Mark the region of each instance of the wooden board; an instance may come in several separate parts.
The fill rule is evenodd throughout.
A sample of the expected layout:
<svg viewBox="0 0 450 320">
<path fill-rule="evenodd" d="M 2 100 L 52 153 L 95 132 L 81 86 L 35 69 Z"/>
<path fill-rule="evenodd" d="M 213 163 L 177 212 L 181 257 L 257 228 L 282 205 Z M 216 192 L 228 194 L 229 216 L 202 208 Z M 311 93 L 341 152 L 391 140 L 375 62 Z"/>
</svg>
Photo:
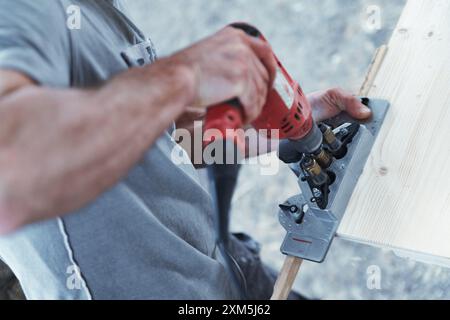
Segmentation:
<svg viewBox="0 0 450 320">
<path fill-rule="evenodd" d="M 368 95 L 390 100 L 392 105 L 382 130 L 363 174 L 358 184 L 338 233 L 341 237 L 361 242 L 395 249 L 417 255 L 424 259 L 450 259 L 450 0 L 410 0 L 407 4 L 397 27 L 389 44 L 389 49 L 374 79 Z"/>
</svg>

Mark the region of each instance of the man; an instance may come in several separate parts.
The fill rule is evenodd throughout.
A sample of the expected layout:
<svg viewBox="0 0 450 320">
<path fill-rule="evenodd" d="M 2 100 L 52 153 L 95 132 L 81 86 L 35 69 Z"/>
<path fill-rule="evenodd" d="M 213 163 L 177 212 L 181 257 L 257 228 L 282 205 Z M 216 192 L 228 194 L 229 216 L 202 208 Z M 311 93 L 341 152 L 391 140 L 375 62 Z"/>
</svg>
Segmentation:
<svg viewBox="0 0 450 320">
<path fill-rule="evenodd" d="M 0 241 L 0 257 L 15 271 L 28 299 L 228 299 L 237 297 L 237 289 L 232 284 L 215 247 L 210 195 L 202 188 L 193 165 L 175 165 L 170 158 L 173 148 L 179 148 L 171 137 L 174 122 L 183 123 L 194 116 L 203 114 L 207 107 L 234 97 L 239 98 L 245 110 L 246 120 L 250 122 L 258 116 L 274 76 L 275 65 L 268 45 L 229 27 L 199 43 L 172 56 L 155 61 L 153 46 L 127 17 L 121 2 L 111 0 L 53 1 L 0 0 L 0 232 L 5 235 Z M 310 95 L 317 117 L 322 119 L 346 110 L 354 117 L 365 118 L 371 114 L 358 100 L 338 89 Z M 66 28 L 66 9 L 77 4 L 81 13 L 81 29 Z"/>
</svg>

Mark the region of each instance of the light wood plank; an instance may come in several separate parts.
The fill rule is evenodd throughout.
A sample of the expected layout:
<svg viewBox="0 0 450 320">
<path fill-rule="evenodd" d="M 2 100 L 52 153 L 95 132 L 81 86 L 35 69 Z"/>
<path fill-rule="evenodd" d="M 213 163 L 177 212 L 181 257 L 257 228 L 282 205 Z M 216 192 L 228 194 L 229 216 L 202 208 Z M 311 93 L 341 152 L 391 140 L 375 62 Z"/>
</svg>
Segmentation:
<svg viewBox="0 0 450 320">
<path fill-rule="evenodd" d="M 364 97 L 368 95 L 372 87 L 379 70 L 381 67 L 383 63 L 388 50 L 388 45 L 384 45 L 379 48 L 375 51 L 374 57 L 370 66 L 368 72 L 359 92 L 359 96 Z"/>
<path fill-rule="evenodd" d="M 392 105 L 382 130 L 363 174 L 358 184 L 338 233 L 342 237 L 379 246 L 388 247 L 429 257 L 450 258 L 450 0 L 409 0 L 389 45 L 389 50 L 369 91 L 369 95 L 390 100 Z"/>
</svg>

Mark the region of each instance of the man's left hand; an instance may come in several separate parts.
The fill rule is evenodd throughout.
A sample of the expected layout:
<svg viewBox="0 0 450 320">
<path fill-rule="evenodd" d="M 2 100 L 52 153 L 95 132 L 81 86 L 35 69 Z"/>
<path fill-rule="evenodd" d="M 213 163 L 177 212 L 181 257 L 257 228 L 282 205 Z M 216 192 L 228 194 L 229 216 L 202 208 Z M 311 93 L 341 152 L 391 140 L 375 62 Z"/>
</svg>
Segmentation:
<svg viewBox="0 0 450 320">
<path fill-rule="evenodd" d="M 369 118 L 372 114 L 370 109 L 366 106 L 356 97 L 339 88 L 334 88 L 323 91 L 316 92 L 308 95 L 308 99 L 312 106 L 314 119 L 318 122 L 324 121 L 337 115 L 342 112 L 346 112 L 352 117 L 358 120 L 363 120 Z"/>
</svg>

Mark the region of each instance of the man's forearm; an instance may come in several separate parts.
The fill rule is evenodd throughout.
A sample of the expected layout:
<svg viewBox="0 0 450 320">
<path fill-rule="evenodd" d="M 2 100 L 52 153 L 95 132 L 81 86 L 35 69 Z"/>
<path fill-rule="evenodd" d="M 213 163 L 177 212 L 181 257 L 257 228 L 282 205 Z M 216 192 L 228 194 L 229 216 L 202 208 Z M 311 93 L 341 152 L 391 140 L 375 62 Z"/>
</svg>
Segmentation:
<svg viewBox="0 0 450 320">
<path fill-rule="evenodd" d="M 161 134 L 184 110 L 191 103 L 192 91 L 192 80 L 189 71 L 163 59 L 152 66 L 131 70 L 113 79 L 98 89 L 84 90 L 58 90 L 29 86 L 0 98 L 0 232 L 9 230 L 28 222 L 51 217 L 77 209 L 95 198 L 122 178 Z"/>
</svg>

